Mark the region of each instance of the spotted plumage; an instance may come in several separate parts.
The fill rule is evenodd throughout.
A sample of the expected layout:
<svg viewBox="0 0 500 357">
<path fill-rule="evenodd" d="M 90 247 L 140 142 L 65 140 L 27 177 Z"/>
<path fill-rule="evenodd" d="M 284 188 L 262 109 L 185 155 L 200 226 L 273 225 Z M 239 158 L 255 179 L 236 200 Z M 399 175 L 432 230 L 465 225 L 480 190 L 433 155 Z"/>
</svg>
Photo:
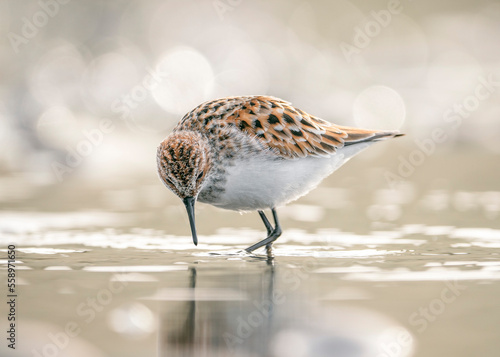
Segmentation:
<svg viewBox="0 0 500 357">
<path fill-rule="evenodd" d="M 184 201 L 186 207 L 197 200 L 223 208 L 242 211 L 258 210 L 272 239 L 265 240 L 247 249 L 251 251 L 263 245 L 270 245 L 276 237 L 278 225 L 275 207 L 288 203 L 307 193 L 355 154 L 376 141 L 402 135 L 394 131 L 381 131 L 360 129 L 335 125 L 294 107 L 288 102 L 270 96 L 244 96 L 223 98 L 203 103 L 185 115 L 171 133 L 159 146 L 157 156 L 159 175 L 165 185 Z M 277 228 L 272 228 L 262 211 L 267 208 L 272 209 Z M 189 214 L 194 236 L 194 212 Z"/>
</svg>

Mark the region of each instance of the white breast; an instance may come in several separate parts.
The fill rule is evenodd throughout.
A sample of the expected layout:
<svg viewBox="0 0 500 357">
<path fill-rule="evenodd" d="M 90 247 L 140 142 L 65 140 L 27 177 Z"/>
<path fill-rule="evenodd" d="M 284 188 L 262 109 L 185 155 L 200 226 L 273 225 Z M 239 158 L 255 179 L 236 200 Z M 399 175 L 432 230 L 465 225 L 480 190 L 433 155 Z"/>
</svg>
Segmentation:
<svg viewBox="0 0 500 357">
<path fill-rule="evenodd" d="M 226 169 L 227 179 L 224 193 L 212 204 L 221 208 L 241 211 L 263 209 L 277 207 L 293 201 L 306 194 L 313 189 L 325 178 L 341 166 L 349 159 L 371 144 L 363 143 L 342 148 L 328 158 L 319 158 L 309 157 L 298 159 L 278 160 L 271 158 L 268 154 L 249 158 L 245 160 L 239 160 L 232 166 Z"/>
</svg>

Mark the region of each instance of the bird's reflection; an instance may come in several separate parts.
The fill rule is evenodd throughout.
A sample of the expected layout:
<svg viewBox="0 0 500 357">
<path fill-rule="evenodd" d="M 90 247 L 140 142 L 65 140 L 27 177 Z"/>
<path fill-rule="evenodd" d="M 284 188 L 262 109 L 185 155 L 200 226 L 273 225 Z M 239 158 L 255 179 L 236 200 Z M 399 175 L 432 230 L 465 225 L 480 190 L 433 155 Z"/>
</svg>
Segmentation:
<svg viewBox="0 0 500 357">
<path fill-rule="evenodd" d="M 193 297 L 193 299 L 186 301 L 187 309 L 186 317 L 184 321 L 180 320 L 179 323 L 179 329 L 173 333 L 168 334 L 165 336 L 166 340 L 166 344 L 169 346 L 177 346 L 180 350 L 184 349 L 188 350 L 193 346 L 194 342 L 195 324 L 196 305 L 196 301 Z M 190 273 L 189 286 L 194 292 L 196 286 L 196 282 L 197 272 L 195 267 L 191 267 L 189 270 Z"/>
<path fill-rule="evenodd" d="M 271 255 L 266 260 L 245 262 L 242 269 L 229 269 L 224 265 L 217 269 L 192 266 L 189 270 L 187 293 L 177 298 L 165 298 L 166 305 L 160 310 L 165 312 L 160 319 L 159 356 L 249 356 L 304 357 L 309 356 L 350 357 L 375 356 L 408 357 L 412 355 L 413 345 L 412 338 L 408 331 L 384 316 L 369 310 L 339 306 L 327 307 L 323 304 L 314 304 L 302 296 L 308 285 L 311 274 L 303 268 L 276 264 Z M 401 336 L 405 336 L 405 344 L 401 344 Z"/>
<path fill-rule="evenodd" d="M 244 356 L 251 352 L 263 355 L 268 349 L 270 341 L 274 311 L 273 293 L 275 284 L 275 265 L 272 257 L 268 256 L 265 262 L 265 266 L 249 276 L 230 273 L 225 277 L 217 276 L 217 281 L 227 281 L 223 288 L 219 289 L 223 293 L 235 288 L 241 289 L 246 294 L 242 298 L 219 295 L 213 291 L 218 290 L 204 286 L 213 286 L 214 282 L 210 277 L 198 277 L 198 268 L 194 266 L 189 268 L 189 289 L 192 293 L 190 298 L 183 301 L 175 307 L 170 307 L 161 319 L 159 351 L 159 356 Z"/>
</svg>

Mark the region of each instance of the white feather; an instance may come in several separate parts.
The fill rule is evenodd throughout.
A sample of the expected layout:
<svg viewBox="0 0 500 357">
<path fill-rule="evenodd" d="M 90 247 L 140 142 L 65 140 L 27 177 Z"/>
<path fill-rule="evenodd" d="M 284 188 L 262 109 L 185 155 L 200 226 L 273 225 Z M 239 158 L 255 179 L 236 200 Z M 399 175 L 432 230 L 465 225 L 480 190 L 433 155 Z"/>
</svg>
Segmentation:
<svg viewBox="0 0 500 357">
<path fill-rule="evenodd" d="M 294 159 L 277 160 L 266 154 L 261 155 L 243 160 L 237 160 L 234 165 L 226 168 L 226 177 L 225 192 L 218 197 L 215 202 L 209 203 L 221 208 L 241 211 L 263 209 L 277 207 L 293 201 L 306 194 L 313 189 L 325 178 L 331 174 L 351 158 L 371 144 L 371 142 L 348 146 L 338 149 L 336 153 L 326 158 L 320 158 L 310 157 Z"/>
</svg>

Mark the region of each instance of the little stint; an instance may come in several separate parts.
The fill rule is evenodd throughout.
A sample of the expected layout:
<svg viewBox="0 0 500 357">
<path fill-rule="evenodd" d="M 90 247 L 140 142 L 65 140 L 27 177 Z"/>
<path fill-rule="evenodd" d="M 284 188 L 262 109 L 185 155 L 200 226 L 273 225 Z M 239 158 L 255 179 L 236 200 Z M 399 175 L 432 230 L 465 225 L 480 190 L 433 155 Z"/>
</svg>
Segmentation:
<svg viewBox="0 0 500 357">
<path fill-rule="evenodd" d="M 375 142 L 403 135 L 396 131 L 382 131 L 361 129 L 335 125 L 296 108 L 284 100 L 267 96 L 243 96 L 222 98 L 201 104 L 185 115 L 171 133 L 160 144 L 157 151 L 157 167 L 162 183 L 183 201 L 188 213 L 194 245 L 198 242 L 195 224 L 194 205 L 198 201 L 226 209 L 240 211 L 250 211 L 257 210 L 267 230 L 267 237 L 246 249 L 247 253 L 266 245 L 269 254 L 271 245 L 282 233 L 277 214 L 276 208 L 297 199 L 310 191 L 352 157 Z M 274 222 L 274 227 L 265 216 L 264 209 L 271 209 Z"/>
</svg>

